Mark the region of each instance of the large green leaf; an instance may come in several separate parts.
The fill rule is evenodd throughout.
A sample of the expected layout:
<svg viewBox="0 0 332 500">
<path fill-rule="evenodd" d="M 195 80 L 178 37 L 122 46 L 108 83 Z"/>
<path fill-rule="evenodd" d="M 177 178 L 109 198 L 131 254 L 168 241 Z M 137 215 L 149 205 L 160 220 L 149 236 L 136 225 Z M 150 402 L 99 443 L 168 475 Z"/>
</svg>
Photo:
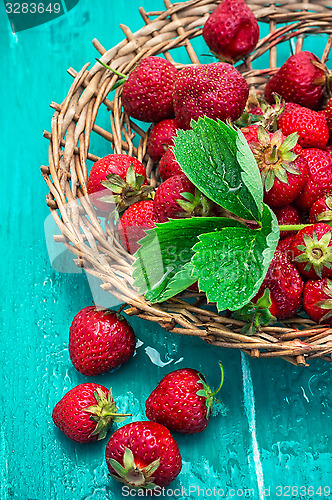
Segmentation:
<svg viewBox="0 0 332 500">
<path fill-rule="evenodd" d="M 175 139 L 174 154 L 184 172 L 193 183 L 209 198 L 232 213 L 247 220 L 255 220 L 261 223 L 263 206 L 263 188 L 260 173 L 254 157 L 242 133 L 228 124 L 205 117 L 191 122 L 192 129 L 187 131 L 179 130 Z"/>
<path fill-rule="evenodd" d="M 138 287 L 140 295 L 145 293 L 145 298 L 153 303 L 164 301 L 185 289 L 197 280 L 192 274 L 193 267 L 190 261 L 194 253 L 192 248 L 198 241 L 198 237 L 203 233 L 213 234 L 214 231 L 219 231 L 225 227 L 244 227 L 240 223 L 232 219 L 213 217 L 195 217 L 188 219 L 179 219 L 156 225 L 156 227 L 147 231 L 147 236 L 140 240 L 141 248 L 136 252 L 135 257 L 133 276 L 135 280 L 134 284 Z"/>
<path fill-rule="evenodd" d="M 275 251 L 279 237 L 279 229 L 276 217 L 268 207 L 264 204 L 263 217 L 263 226 L 259 230 L 246 227 L 226 227 L 220 231 L 207 234 L 201 234 L 198 242 L 193 249 L 195 253 L 191 261 L 194 267 L 193 273 L 199 281 L 199 289 L 205 292 L 210 302 L 216 302 L 219 310 L 236 310 L 247 304 L 257 292 L 265 276 Z"/>
</svg>

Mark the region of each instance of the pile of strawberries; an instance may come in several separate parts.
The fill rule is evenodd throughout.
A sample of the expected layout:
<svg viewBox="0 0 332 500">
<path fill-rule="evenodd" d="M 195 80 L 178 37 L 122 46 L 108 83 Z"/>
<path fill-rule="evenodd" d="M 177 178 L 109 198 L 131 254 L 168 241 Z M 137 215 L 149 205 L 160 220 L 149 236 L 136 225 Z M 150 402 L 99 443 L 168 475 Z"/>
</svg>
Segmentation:
<svg viewBox="0 0 332 500">
<path fill-rule="evenodd" d="M 191 434 L 203 431 L 208 425 L 215 396 L 223 384 L 223 369 L 220 363 L 222 379 L 218 389 L 212 392 L 201 373 L 196 370 L 188 368 L 179 369 L 166 375 L 148 397 L 145 404 L 148 421 L 135 421 L 118 428 L 112 435 L 107 444 L 105 453 L 107 465 L 111 476 L 130 487 L 147 488 L 165 487 L 180 473 L 182 465 L 181 455 L 177 444 L 169 431 Z M 69 334 L 69 352 L 72 363 L 78 372 L 87 376 L 93 376 L 105 373 L 119 367 L 131 358 L 135 350 L 136 338 L 131 326 L 121 315 L 111 310 L 91 306 L 83 309 L 73 318 Z M 88 382 L 76 386 L 66 393 L 53 409 L 52 417 L 55 424 L 71 439 L 80 443 L 87 443 L 104 439 L 113 422 L 121 422 L 132 415 L 118 413 L 116 402 L 113 400 L 112 391 L 99 384 Z"/>
<path fill-rule="evenodd" d="M 330 95 L 330 75 L 325 65 L 312 52 L 304 51 L 291 56 L 269 80 L 263 92 L 250 93 L 246 80 L 233 65 L 255 49 L 259 36 L 259 29 L 256 19 L 243 0 L 223 0 L 207 20 L 203 30 L 203 38 L 219 62 L 185 67 L 179 71 L 169 62 L 160 57 L 151 56 L 141 60 L 129 75 L 121 76 L 123 109 L 131 118 L 150 123 L 147 152 L 154 163 L 161 182 L 155 190 L 149 186 L 144 165 L 136 158 L 123 154 L 110 154 L 94 163 L 88 178 L 88 193 L 100 216 L 116 211 L 119 215 L 119 234 L 124 247 L 133 255 L 138 249 L 146 230 L 173 218 L 219 216 L 222 208 L 204 196 L 184 174 L 174 154 L 174 139 L 179 129 L 190 129 L 191 120 L 206 116 L 212 119 L 231 122 L 241 129 L 255 158 L 261 174 L 265 201 L 275 213 L 280 226 L 280 241 L 264 281 L 252 303 L 257 303 L 269 293 L 268 310 L 276 319 L 287 319 L 303 308 L 309 317 L 316 322 L 332 323 L 332 239 L 331 235 L 332 207 L 332 99 Z M 182 369 L 171 373 L 164 378 L 146 401 L 146 415 L 150 421 L 130 423 L 121 427 L 112 435 L 106 449 L 107 464 L 113 477 L 133 487 L 152 488 L 169 484 L 181 470 L 181 458 L 178 448 L 168 429 L 183 432 L 198 432 L 206 428 L 214 395 L 196 370 Z M 75 318 L 71 327 L 69 348 L 72 361 L 76 369 L 87 376 L 114 369 L 132 356 L 135 345 L 135 336 L 126 321 L 115 313 L 90 307 L 80 312 Z M 88 383 L 73 389 L 56 405 L 53 414 L 54 422 L 73 440 L 84 442 L 104 437 L 112 421 L 125 418 L 118 414 L 111 393 L 105 387 Z"/>
</svg>

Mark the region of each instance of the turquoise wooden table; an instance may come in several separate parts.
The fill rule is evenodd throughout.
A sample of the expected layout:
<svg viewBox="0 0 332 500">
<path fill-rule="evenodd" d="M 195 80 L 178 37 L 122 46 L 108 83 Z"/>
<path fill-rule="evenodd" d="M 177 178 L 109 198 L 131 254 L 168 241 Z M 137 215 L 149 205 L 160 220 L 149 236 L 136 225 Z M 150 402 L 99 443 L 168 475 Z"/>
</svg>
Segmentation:
<svg viewBox="0 0 332 500">
<path fill-rule="evenodd" d="M 1 165 L 1 294 L 1 395 L 0 498 L 26 500 L 108 500 L 121 498 L 121 485 L 108 477 L 104 456 L 106 441 L 82 446 L 69 441 L 52 423 L 51 414 L 55 404 L 70 387 L 91 379 L 78 374 L 70 363 L 67 346 L 69 327 L 73 317 L 80 309 L 91 304 L 94 296 L 84 273 L 64 273 L 69 267 L 55 262 L 51 249 L 51 264 L 45 241 L 44 223 L 49 214 L 45 203 L 46 189 L 39 171 L 40 164 L 47 163 L 47 142 L 42 137 L 42 129 L 50 129 L 51 110 L 48 105 L 52 100 L 62 102 L 72 81 L 66 70 L 72 65 L 77 71 L 88 61 L 93 62 L 96 53 L 90 42 L 96 36 L 105 47 L 110 47 L 124 38 L 118 23 L 129 24 L 133 32 L 141 26 L 137 2 L 127 0 L 90 2 L 81 0 L 74 8 L 51 22 L 13 34 L 2 3 L 0 7 L 1 75 L 0 84 L 2 100 L 0 161 Z M 206 431 L 196 436 L 175 435 L 183 457 L 183 470 L 172 486 L 178 498 L 200 498 L 204 496 L 231 498 L 250 497 L 261 498 L 329 498 L 332 489 L 331 448 L 332 426 L 331 365 L 317 360 L 306 368 L 297 368 L 280 360 L 253 360 L 238 353 L 209 346 L 198 339 L 182 338 L 144 321 L 130 318 L 139 340 L 136 355 L 124 366 L 112 373 L 97 377 L 96 381 L 112 388 L 121 410 L 133 413 L 133 419 L 144 419 L 144 401 L 161 377 L 169 371 L 182 367 L 194 367 L 205 373 L 212 386 L 217 386 L 219 377 L 218 360 L 222 361 L 225 371 L 225 382 L 220 397 L 228 410 L 226 416 L 216 410 Z M 163 9 L 162 0 L 146 0 L 139 2 L 148 10 Z"/>
</svg>

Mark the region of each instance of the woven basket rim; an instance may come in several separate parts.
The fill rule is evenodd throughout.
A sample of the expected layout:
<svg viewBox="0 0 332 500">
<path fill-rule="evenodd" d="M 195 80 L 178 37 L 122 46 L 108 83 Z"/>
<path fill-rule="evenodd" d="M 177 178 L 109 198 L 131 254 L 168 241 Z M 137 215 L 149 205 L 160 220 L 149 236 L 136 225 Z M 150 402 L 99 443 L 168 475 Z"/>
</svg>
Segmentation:
<svg viewBox="0 0 332 500">
<path fill-rule="evenodd" d="M 122 247 L 109 221 L 105 232 L 87 194 L 87 160 L 96 161 L 100 157 L 90 152 L 90 135 L 95 133 L 110 143 L 115 153 L 124 153 L 135 156 L 145 163 L 150 183 L 155 185 L 157 181 L 155 166 L 146 153 L 148 135 L 122 111 L 120 88 L 115 92 L 113 100 L 109 100 L 109 93 L 117 77 L 96 63 L 89 70 L 86 63 L 78 73 L 71 68 L 67 71 L 74 79 L 65 99 L 61 104 L 52 102 L 51 106 L 55 111 L 51 122 L 52 132 L 43 131 L 49 142 L 49 165 L 41 167 L 43 177 L 50 191 L 47 197 L 47 204 L 61 232 L 60 236 L 55 236 L 55 241 L 61 242 L 76 256 L 75 263 L 103 281 L 102 287 L 126 303 L 125 313 L 159 323 L 165 330 L 184 335 L 198 336 L 208 343 L 222 347 L 239 349 L 255 358 L 280 357 L 296 365 L 307 365 L 310 359 L 320 358 L 331 362 L 332 345 L 331 326 L 317 325 L 305 318 L 292 318 L 282 326 L 268 326 L 251 336 L 242 335 L 241 329 L 244 323 L 204 308 L 204 294 L 184 293 L 161 304 L 149 304 L 143 297 L 139 297 L 130 285 L 132 257 Z M 204 23 L 209 14 L 219 3 L 206 0 L 191 0 L 173 4 L 168 0 L 164 0 L 165 10 L 146 13 L 143 8 L 138 9 L 145 24 L 134 34 L 126 25 L 120 25 L 126 37 L 108 51 L 94 38 L 93 44 L 103 62 L 122 72 L 128 73 L 142 57 L 160 54 L 180 68 L 185 64 L 173 61 L 172 50 L 178 47 L 184 47 L 190 59 L 190 64 L 201 64 L 190 41 L 201 34 Z M 296 51 L 301 51 L 304 37 L 310 34 L 324 34 L 328 36 L 322 59 L 327 60 L 332 42 L 332 1 L 304 2 L 300 3 L 276 2 L 271 5 L 261 0 L 247 1 L 259 20 L 269 24 L 270 33 L 260 40 L 255 50 L 238 68 L 246 78 L 250 87 L 260 88 L 277 69 L 277 48 L 279 43 L 296 38 Z M 111 132 L 97 125 L 96 120 L 101 105 L 111 112 Z M 270 67 L 256 71 L 252 65 L 254 60 L 269 52 Z M 184 299 L 198 295 L 195 305 L 190 304 Z M 133 133 L 140 138 L 138 147 L 133 144 Z"/>
</svg>

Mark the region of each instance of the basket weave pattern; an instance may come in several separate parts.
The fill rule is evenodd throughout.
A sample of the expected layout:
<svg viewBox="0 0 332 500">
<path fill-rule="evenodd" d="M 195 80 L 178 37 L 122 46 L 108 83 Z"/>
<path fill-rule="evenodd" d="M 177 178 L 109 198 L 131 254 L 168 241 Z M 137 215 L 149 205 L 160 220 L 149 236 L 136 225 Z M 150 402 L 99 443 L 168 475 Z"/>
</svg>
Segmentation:
<svg viewBox="0 0 332 500">
<path fill-rule="evenodd" d="M 99 216 L 87 196 L 87 162 L 101 158 L 89 147 L 92 134 L 97 134 L 108 142 L 108 149 L 135 156 L 145 164 L 149 181 L 154 187 L 158 182 L 158 174 L 146 151 L 148 135 L 122 111 L 121 88 L 109 93 L 118 77 L 96 63 L 90 70 L 88 63 L 78 72 L 71 68 L 67 70 L 74 80 L 62 104 L 50 103 L 55 112 L 51 124 L 51 132 L 44 131 L 44 135 L 49 141 L 49 165 L 40 167 L 49 189 L 47 204 L 62 234 L 54 239 L 63 243 L 75 256 L 75 263 L 103 281 L 102 287 L 127 304 L 125 312 L 158 323 L 165 329 L 179 334 L 197 336 L 216 346 L 240 349 L 253 357 L 281 357 L 297 365 L 306 365 L 308 360 L 319 357 L 331 362 L 332 344 L 332 329 L 325 325 L 317 325 L 303 317 L 290 318 L 283 326 L 262 327 L 261 331 L 250 337 L 240 333 L 244 323 L 206 309 L 205 295 L 186 292 L 163 303 L 152 305 L 137 293 L 132 284 L 132 264 L 134 259 L 123 249 L 111 220 L 106 221 L 106 231 L 102 226 Z M 173 59 L 172 50 L 183 46 L 189 55 L 188 65 L 201 63 L 190 40 L 202 34 L 202 28 L 209 14 L 219 3 L 206 0 L 192 0 L 173 4 L 168 0 L 164 0 L 166 10 L 147 13 L 139 8 L 145 26 L 133 34 L 126 25 L 120 25 L 126 38 L 108 51 L 95 39 L 93 43 L 104 63 L 126 74 L 144 57 L 161 54 L 179 69 L 185 66 Z M 278 44 L 293 39 L 297 51 L 301 51 L 304 35 L 325 34 L 327 42 L 322 59 L 327 61 L 332 41 L 332 1 L 303 2 L 248 0 L 247 4 L 251 7 L 258 20 L 269 25 L 269 34 L 260 40 L 254 52 L 238 68 L 246 78 L 250 87 L 261 88 L 276 70 Z M 109 111 L 111 125 L 108 130 L 97 124 L 97 116 L 102 106 Z M 267 52 L 269 53 L 269 68 L 254 70 L 252 62 Z M 185 299 L 189 296 L 197 296 L 197 301 L 191 306 Z"/>
</svg>

